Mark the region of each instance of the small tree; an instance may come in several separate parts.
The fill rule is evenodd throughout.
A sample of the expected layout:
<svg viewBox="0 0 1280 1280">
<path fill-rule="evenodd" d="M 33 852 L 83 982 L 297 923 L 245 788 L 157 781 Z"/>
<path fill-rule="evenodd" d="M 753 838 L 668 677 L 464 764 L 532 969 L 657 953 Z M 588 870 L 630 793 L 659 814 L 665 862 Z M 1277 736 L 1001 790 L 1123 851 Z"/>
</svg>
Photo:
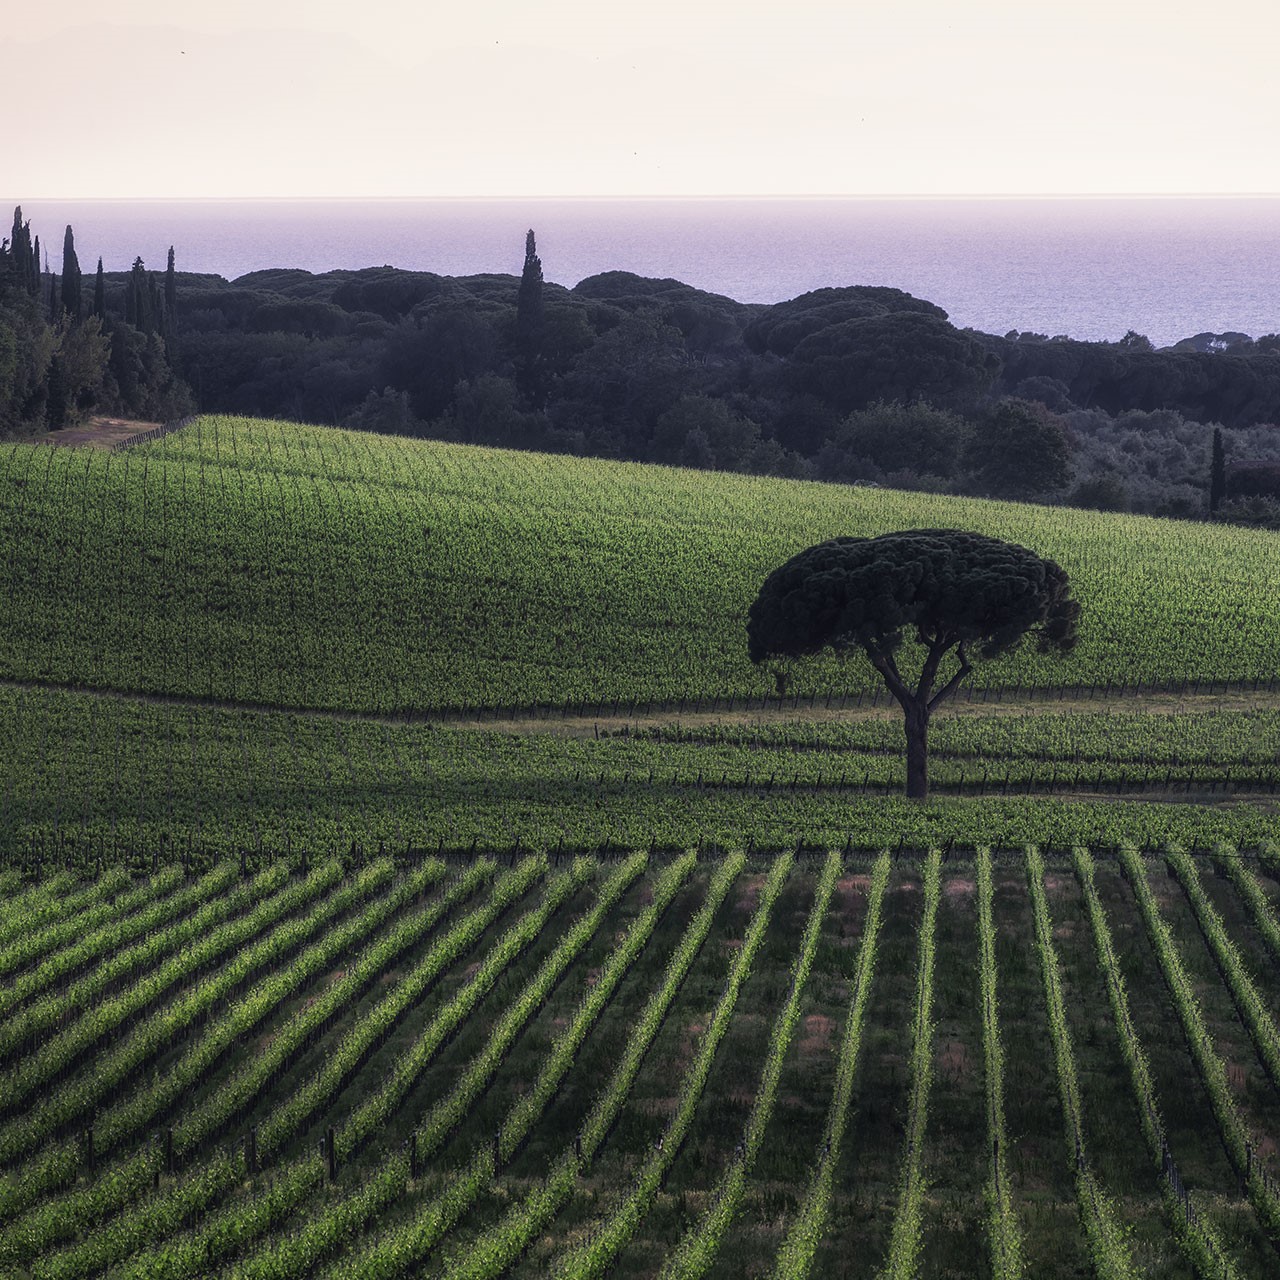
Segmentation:
<svg viewBox="0 0 1280 1280">
<path fill-rule="evenodd" d="M 750 659 L 754 662 L 816 654 L 829 648 L 841 656 L 859 648 L 866 654 L 904 711 L 907 754 L 907 796 L 924 799 L 928 794 L 927 761 L 929 717 L 969 674 L 972 658 L 990 658 L 1013 650 L 1028 633 L 1034 635 L 1041 651 L 1069 652 L 1075 645 L 1079 605 L 1071 596 L 1067 573 L 1057 565 L 1016 544 L 961 530 L 909 530 L 869 538 L 841 537 L 801 551 L 767 577 L 750 609 L 747 628 Z M 898 653 L 908 633 L 924 648 L 915 682 L 898 667 Z M 935 693 L 943 659 L 954 648 L 959 665 Z"/>
</svg>

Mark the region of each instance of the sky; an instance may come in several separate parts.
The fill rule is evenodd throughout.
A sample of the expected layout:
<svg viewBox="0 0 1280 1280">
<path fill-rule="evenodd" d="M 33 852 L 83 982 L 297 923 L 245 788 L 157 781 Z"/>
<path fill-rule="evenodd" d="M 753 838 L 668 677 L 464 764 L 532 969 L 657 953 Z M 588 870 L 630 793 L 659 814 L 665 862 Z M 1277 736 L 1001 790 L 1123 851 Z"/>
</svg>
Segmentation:
<svg viewBox="0 0 1280 1280">
<path fill-rule="evenodd" d="M 27 103 L 28 130 L 3 130 L 0 169 L 11 192 L 25 198 L 676 196 L 1280 193 L 1274 131 L 1280 116 L 1280 78 L 1272 68 L 1277 19 L 1252 0 L 797 0 L 299 0 L 60 0 L 56 6 L 28 6 L 1 36 L 8 103 Z"/>
</svg>

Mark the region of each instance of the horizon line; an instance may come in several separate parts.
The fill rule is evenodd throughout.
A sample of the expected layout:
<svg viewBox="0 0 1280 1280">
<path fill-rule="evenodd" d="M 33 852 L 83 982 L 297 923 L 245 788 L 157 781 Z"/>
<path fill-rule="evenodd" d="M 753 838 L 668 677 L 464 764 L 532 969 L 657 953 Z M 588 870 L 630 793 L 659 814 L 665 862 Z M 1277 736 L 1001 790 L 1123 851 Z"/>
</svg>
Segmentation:
<svg viewBox="0 0 1280 1280">
<path fill-rule="evenodd" d="M 52 195 L 23 196 L 16 202 L 69 202 L 134 204 L 151 203 L 405 203 L 620 202 L 643 203 L 682 202 L 880 201 L 1087 200 L 1155 200 L 1280 199 L 1280 191 L 1138 192 L 1068 192 L 808 193 L 564 194 L 442 195 L 163 195 L 132 196 Z"/>
</svg>

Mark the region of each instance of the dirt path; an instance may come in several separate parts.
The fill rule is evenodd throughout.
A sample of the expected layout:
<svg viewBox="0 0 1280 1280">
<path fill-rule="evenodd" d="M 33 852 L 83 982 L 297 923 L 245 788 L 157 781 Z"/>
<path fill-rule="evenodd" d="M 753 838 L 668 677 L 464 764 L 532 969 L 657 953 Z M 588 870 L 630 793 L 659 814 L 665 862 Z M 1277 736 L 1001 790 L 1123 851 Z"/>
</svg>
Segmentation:
<svg viewBox="0 0 1280 1280">
<path fill-rule="evenodd" d="M 107 449 L 135 435 L 158 428 L 164 424 L 157 422 L 99 416 L 90 418 L 87 423 L 80 426 L 51 432 L 40 438 L 40 442 L 62 447 L 93 447 Z"/>
<path fill-rule="evenodd" d="M 226 700 L 187 695 L 100 688 L 55 681 L 29 681 L 0 677 L 0 688 L 58 691 L 105 699 L 261 713 L 276 713 L 335 720 L 395 725 L 430 724 L 519 735 L 542 734 L 588 739 L 623 730 L 677 724 L 687 730 L 726 724 L 825 723 L 901 719 L 897 705 L 838 708 L 776 707 L 695 712 L 672 705 L 610 715 L 607 708 L 601 713 L 562 715 L 555 710 L 539 715 L 420 710 L 382 712 L 281 705 L 247 700 Z M 1052 698 L 1010 699 L 996 703 L 950 701 L 938 714 L 942 717 L 963 716 L 997 717 L 1078 712 L 1101 716 L 1135 714 L 1163 715 L 1280 709 L 1280 691 L 1257 690 L 1208 693 L 1134 693 L 1103 699 Z"/>
</svg>

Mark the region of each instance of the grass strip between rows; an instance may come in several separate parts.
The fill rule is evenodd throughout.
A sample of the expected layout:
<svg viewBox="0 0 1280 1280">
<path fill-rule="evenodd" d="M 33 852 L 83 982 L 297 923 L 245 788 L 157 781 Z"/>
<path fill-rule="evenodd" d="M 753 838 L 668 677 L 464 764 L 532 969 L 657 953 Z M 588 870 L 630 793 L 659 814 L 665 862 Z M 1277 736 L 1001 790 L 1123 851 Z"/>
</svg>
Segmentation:
<svg viewBox="0 0 1280 1280">
<path fill-rule="evenodd" d="M 1243 1181 L 1258 1220 L 1273 1244 L 1280 1244 L 1280 1200 L 1264 1178 L 1259 1162 L 1250 1159 L 1251 1138 L 1234 1100 L 1222 1058 L 1207 1027 L 1192 983 L 1182 962 L 1168 924 L 1163 918 L 1149 884 L 1146 862 L 1133 846 L 1120 846 L 1120 863 L 1133 889 L 1147 934 L 1179 1019 L 1189 1051 L 1204 1084 L 1225 1149 L 1238 1177 Z"/>
<path fill-rule="evenodd" d="M 887 1280 L 909 1280 L 916 1272 L 922 1241 L 922 1210 L 926 1185 L 922 1166 L 933 1061 L 932 987 L 936 947 L 936 919 L 940 897 L 941 854 L 935 848 L 926 856 L 923 881 L 923 914 L 920 926 L 915 1009 L 912 1033 L 911 1084 L 906 1135 L 906 1148 L 897 1206 L 886 1265 L 881 1274 Z"/>
<path fill-rule="evenodd" d="M 829 1215 L 835 1172 L 845 1131 L 862 1040 L 862 1033 L 874 975 L 878 941 L 891 862 L 889 852 L 881 852 L 874 866 L 869 891 L 868 909 L 852 981 L 849 1011 L 836 1071 L 836 1078 L 823 1132 L 823 1141 L 800 1208 L 785 1236 L 772 1273 L 776 1280 L 801 1280 L 808 1275 Z"/>
<path fill-rule="evenodd" d="M 1006 1158 L 1009 1149 L 1004 1114 L 1004 1055 L 999 1026 L 998 984 L 993 913 L 992 859 L 990 849 L 983 847 L 976 852 L 976 870 L 980 956 L 979 980 L 982 1012 L 987 1131 L 990 1174 L 986 1189 L 989 1219 L 989 1234 L 993 1280 L 1018 1280 L 1024 1273 L 1020 1225 L 1014 1205 Z"/>
<path fill-rule="evenodd" d="M 1164 1212 L 1182 1252 L 1199 1275 L 1219 1280 L 1239 1280 L 1234 1265 L 1208 1217 L 1192 1207 L 1189 1196 L 1181 1203 L 1163 1172 L 1169 1155 L 1166 1136 L 1147 1057 L 1132 1019 L 1125 982 L 1116 956 L 1110 928 L 1096 887 L 1094 862 L 1088 850 L 1077 846 L 1072 852 L 1074 868 L 1083 894 L 1099 966 L 1104 976 L 1112 1012 L 1148 1150 L 1156 1169 L 1160 1171 L 1159 1185 Z"/>
<path fill-rule="evenodd" d="M 1280 1085 L 1280 1044 L 1275 1023 L 1262 1000 L 1237 948 L 1229 936 L 1221 917 L 1205 892 L 1194 860 L 1181 848 L 1169 846 L 1165 855 L 1190 904 L 1196 921 L 1272 1084 Z"/>
<path fill-rule="evenodd" d="M 565 1203 L 612 1128 L 645 1059 L 692 964 L 706 940 L 714 918 L 745 863 L 744 855 L 736 852 L 719 861 L 703 906 L 693 919 L 666 966 L 662 979 L 629 1031 L 620 1060 L 587 1115 L 575 1141 L 556 1160 L 542 1184 L 516 1202 L 495 1225 L 448 1254 L 437 1269 L 451 1280 L 491 1280 L 513 1264 Z M 469 1204 L 476 1193 L 460 1180 L 435 1204 L 431 1213 L 410 1224 L 408 1232 L 388 1232 L 376 1250 L 362 1253 L 360 1262 L 363 1276 L 370 1280 L 396 1276 L 425 1257 L 457 1217 L 447 1199 L 455 1195 Z M 493 1178 L 493 1168 L 468 1171 L 478 1182 Z M 326 1273 L 326 1280 L 339 1280 L 344 1273 L 341 1266 Z"/>
<path fill-rule="evenodd" d="M 520 993 L 458 1082 L 419 1129 L 419 1158 L 428 1158 L 449 1133 L 445 1120 L 463 1112 L 492 1073 L 503 1050 L 542 1004 L 565 967 L 582 950 L 630 883 L 643 870 L 648 858 L 643 854 L 631 857 L 610 876 L 592 909 L 576 921 L 555 951 Z M 261 1248 L 228 1274 L 237 1278 L 266 1277 L 275 1280 L 309 1276 L 339 1241 L 353 1239 L 380 1212 L 406 1192 L 412 1183 L 408 1157 L 402 1150 L 352 1194 L 310 1218 L 300 1229 Z M 658 881 L 654 902 L 612 954 L 589 998 L 602 990 L 606 1001 L 617 980 L 618 957 L 625 956 L 624 970 L 652 931 L 652 926 L 694 864 L 692 855 L 686 855 Z M 540 1078 L 540 1084 L 565 1043 L 578 1044 L 601 1006 L 587 999 L 572 1022 L 550 1047 Z M 460 1179 L 462 1185 L 479 1187 L 470 1173 L 480 1167 L 492 1173 L 492 1144 L 484 1144 Z M 527 1123 L 531 1123 L 550 1095 L 546 1094 Z M 506 1134 L 512 1122 L 510 1113 L 501 1133 Z"/>
<path fill-rule="evenodd" d="M 773 861 L 749 927 L 729 971 L 724 990 L 712 1014 L 696 1054 L 681 1083 L 674 1113 L 664 1133 L 631 1180 L 631 1189 L 604 1219 L 589 1230 L 587 1239 L 566 1249 L 552 1264 L 551 1274 L 559 1280 L 585 1280 L 600 1275 L 626 1244 L 655 1199 L 668 1172 L 688 1134 L 720 1046 L 729 1027 L 741 990 L 749 975 L 751 964 L 763 941 L 775 903 L 791 871 L 795 855 L 788 853 Z"/>
<path fill-rule="evenodd" d="M 786 1003 L 774 1022 L 765 1064 L 743 1137 L 711 1195 L 711 1205 L 684 1236 L 661 1270 L 661 1280 L 695 1280 L 706 1272 L 714 1261 L 722 1240 L 740 1206 L 746 1183 L 772 1115 L 783 1064 L 799 1020 L 801 1003 L 816 953 L 823 924 L 843 861 L 840 852 L 831 851 L 824 862 L 799 954 L 793 969 L 791 986 Z"/>
<path fill-rule="evenodd" d="M 1069 1026 L 1067 1022 L 1058 960 L 1044 885 L 1045 867 L 1038 848 L 1027 848 L 1027 879 L 1031 894 L 1036 946 L 1039 957 L 1060 1096 L 1063 1110 L 1069 1158 L 1073 1164 L 1080 1217 L 1089 1246 L 1090 1263 L 1099 1280 L 1139 1280 L 1114 1206 L 1103 1192 L 1089 1166 L 1084 1141 L 1083 1111 Z"/>
</svg>

